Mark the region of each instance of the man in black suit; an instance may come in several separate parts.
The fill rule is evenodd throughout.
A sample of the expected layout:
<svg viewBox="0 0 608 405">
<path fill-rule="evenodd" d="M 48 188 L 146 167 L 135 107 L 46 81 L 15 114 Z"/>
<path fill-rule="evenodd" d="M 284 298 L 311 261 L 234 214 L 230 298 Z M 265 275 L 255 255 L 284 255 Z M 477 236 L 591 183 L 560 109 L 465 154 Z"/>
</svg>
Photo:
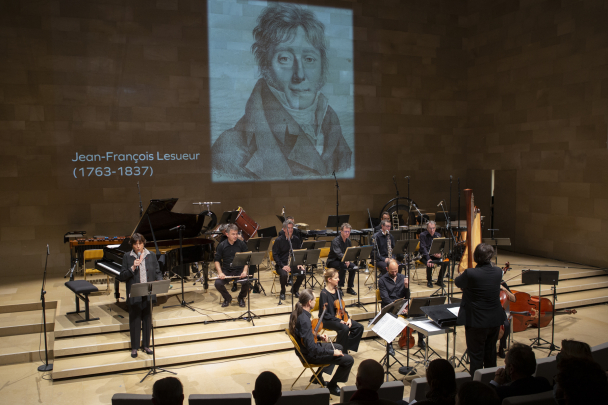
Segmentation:
<svg viewBox="0 0 608 405">
<path fill-rule="evenodd" d="M 501 400 L 501 401 L 507 397 L 536 394 L 552 390 L 552 388 L 546 378 L 533 376 L 536 370 L 536 360 L 535 355 L 531 347 L 522 344 L 516 343 L 507 353 L 505 360 L 505 367 L 497 370 L 495 374 L 495 378 L 490 382 L 495 389 Z"/>
<path fill-rule="evenodd" d="M 458 324 L 465 326 L 467 348 L 470 361 L 470 372 L 473 377 L 476 369 L 496 366 L 496 346 L 500 327 L 506 319 L 506 314 L 500 303 L 500 289 L 502 277 L 502 270 L 492 265 L 491 261 L 495 251 L 491 245 L 481 243 L 475 248 L 474 259 L 477 264 L 475 268 L 467 269 L 455 279 L 455 285 L 463 290 L 463 296 L 458 316 Z"/>
</svg>

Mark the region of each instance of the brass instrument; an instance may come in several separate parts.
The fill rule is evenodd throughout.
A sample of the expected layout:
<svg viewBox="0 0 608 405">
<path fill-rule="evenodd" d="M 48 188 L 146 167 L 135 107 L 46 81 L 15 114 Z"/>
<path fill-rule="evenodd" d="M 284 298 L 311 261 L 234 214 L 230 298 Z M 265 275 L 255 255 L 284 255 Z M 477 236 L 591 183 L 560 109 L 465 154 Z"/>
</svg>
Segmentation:
<svg viewBox="0 0 608 405">
<path fill-rule="evenodd" d="M 395 230 L 399 229 L 399 221 L 398 214 L 395 210 L 391 215 L 392 221 L 392 229 L 396 229 Z"/>
</svg>

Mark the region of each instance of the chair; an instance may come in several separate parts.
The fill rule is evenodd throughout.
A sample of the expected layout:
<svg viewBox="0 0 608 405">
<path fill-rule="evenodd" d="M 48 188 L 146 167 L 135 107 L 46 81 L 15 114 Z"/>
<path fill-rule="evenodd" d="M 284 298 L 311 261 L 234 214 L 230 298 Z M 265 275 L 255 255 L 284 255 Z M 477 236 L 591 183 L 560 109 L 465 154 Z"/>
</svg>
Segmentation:
<svg viewBox="0 0 608 405">
<path fill-rule="evenodd" d="M 556 403 L 553 392 L 552 390 L 543 393 L 528 395 L 510 397 L 506 398 L 502 401 L 502 405 L 555 405 Z"/>
<path fill-rule="evenodd" d="M 152 399 L 152 395 L 146 394 L 137 394 L 121 393 L 117 393 L 112 396 L 111 401 L 112 405 L 153 405 Z"/>
<path fill-rule="evenodd" d="M 75 293 L 76 312 L 67 312 L 66 315 L 73 314 L 77 314 L 81 313 L 80 307 L 79 300 L 83 300 L 85 304 L 85 319 L 75 321 L 76 323 L 92 321 L 100 319 L 98 318 L 90 318 L 90 312 L 89 299 L 88 297 L 90 293 L 98 291 L 98 288 L 87 281 L 83 280 L 75 280 L 73 281 L 69 281 L 65 283 L 65 286 L 73 292 Z"/>
<path fill-rule="evenodd" d="M 84 253 L 84 261 L 83 265 L 84 269 L 84 280 L 87 280 L 87 275 L 100 274 L 104 274 L 99 270 L 94 267 L 87 267 L 87 261 L 97 260 L 101 260 L 103 257 L 103 249 L 92 249 L 90 250 L 86 250 L 82 253 Z M 106 275 L 107 281 L 107 286 L 106 290 L 110 289 L 110 284 L 109 275 Z"/>
<path fill-rule="evenodd" d="M 315 389 L 308 390 L 286 391 L 282 392 L 282 396 L 274 405 L 327 405 L 330 400 L 330 391 L 326 388 L 317 388 Z"/>
<path fill-rule="evenodd" d="M 478 381 L 489 384 L 492 379 L 493 381 L 495 374 L 499 367 L 492 367 L 490 368 L 485 368 L 476 370 L 474 375 L 473 377 L 473 381 Z"/>
<path fill-rule="evenodd" d="M 188 401 L 189 405 L 252 405 L 252 395 L 249 393 L 234 393 L 232 394 L 192 394 L 188 397 Z"/>
<path fill-rule="evenodd" d="M 556 356 L 552 356 L 550 357 L 536 359 L 537 367 L 536 365 L 536 370 L 534 375 L 537 377 L 543 377 L 547 379 L 551 384 L 555 375 L 556 376 L 558 372 L 557 367 L 557 363 Z"/>
<path fill-rule="evenodd" d="M 299 379 L 306 369 L 310 369 L 313 374 L 315 380 L 322 386 L 319 376 L 324 368 L 329 366 L 331 364 L 311 364 L 307 362 L 302 353 L 300 349 L 300 345 L 295 338 L 290 332 L 288 328 L 284 330 L 289 337 L 293 345 L 297 355 L 301 362 L 304 368 L 300 374 L 293 383 L 290 390 L 293 390 L 293 387 Z M 312 384 L 312 380 L 311 380 L 305 389 L 307 389 Z M 315 373 L 314 368 L 318 368 Z"/>
<path fill-rule="evenodd" d="M 413 401 L 414 399 L 418 402 L 426 399 L 426 395 L 429 389 L 429 385 L 426 377 L 412 379 L 411 385 L 411 389 L 410 393 L 409 402 Z M 470 374 L 466 372 L 460 372 L 455 374 L 455 377 L 457 389 L 464 383 L 472 380 Z"/>
<path fill-rule="evenodd" d="M 608 342 L 592 347 L 591 350 L 593 359 L 601 366 L 603 370 L 608 371 Z"/>
<path fill-rule="evenodd" d="M 368 273 L 364 283 L 364 288 L 365 286 L 371 289 L 376 286 L 376 275 L 375 266 L 370 263 L 368 263 L 368 265 L 369 273 Z M 371 277 L 371 282 L 370 280 Z"/>
<path fill-rule="evenodd" d="M 388 400 L 395 402 L 403 399 L 404 385 L 402 381 L 392 381 L 383 383 L 381 387 L 378 391 L 378 395 L 380 399 Z M 349 402 L 356 391 L 357 390 L 356 386 L 342 386 L 340 392 L 340 403 L 344 403 Z"/>
</svg>

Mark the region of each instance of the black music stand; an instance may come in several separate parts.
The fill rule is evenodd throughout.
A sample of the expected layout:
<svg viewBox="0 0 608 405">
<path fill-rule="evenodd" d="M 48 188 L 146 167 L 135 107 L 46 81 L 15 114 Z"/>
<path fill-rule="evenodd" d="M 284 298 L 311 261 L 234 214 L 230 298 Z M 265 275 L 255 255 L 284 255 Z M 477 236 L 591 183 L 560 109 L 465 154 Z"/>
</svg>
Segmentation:
<svg viewBox="0 0 608 405">
<path fill-rule="evenodd" d="M 45 289 L 47 270 L 48 261 L 48 257 L 50 254 L 48 243 L 47 248 L 43 278 L 40 297 L 43 315 L 43 329 L 45 345 L 45 364 L 41 365 L 36 369 L 39 371 L 53 371 L 53 364 L 49 364 L 48 359 L 47 333 L 46 326 L 46 302 L 45 297 L 46 293 Z M 87 302 L 87 319 L 88 317 L 88 300 Z M 77 305 L 79 299 L 77 295 L 76 301 Z"/>
<path fill-rule="evenodd" d="M 257 232 L 257 236 L 261 238 L 271 237 L 277 237 L 277 231 L 275 226 L 274 226 L 266 228 L 260 229 Z"/>
<path fill-rule="evenodd" d="M 308 249 L 306 250 L 316 249 L 320 249 L 324 247 L 325 247 L 327 241 L 323 240 L 315 241 L 317 240 L 314 240 L 310 241 L 304 241 L 302 244 L 302 249 Z"/>
<path fill-rule="evenodd" d="M 554 351 L 560 350 L 560 348 L 554 344 L 555 309 L 556 295 L 556 286 L 558 285 L 559 277 L 559 271 L 551 271 L 529 270 L 522 273 L 522 283 L 527 285 L 536 284 L 538 283 L 539 291 L 538 298 L 539 296 L 538 323 L 538 337 L 531 339 L 531 345 L 529 346 L 539 348 L 547 344 L 550 351 L 549 355 Z M 550 342 L 540 337 L 540 315 L 542 314 L 541 285 L 552 285 L 554 301 L 553 304 L 552 337 L 552 341 Z"/>
<path fill-rule="evenodd" d="M 373 249 L 373 246 L 362 246 L 360 247 L 348 247 L 343 255 L 342 262 L 349 262 L 364 261 L 368 260 Z M 359 307 L 364 309 L 367 311 L 365 307 L 360 300 L 360 268 L 357 268 L 357 302 L 345 306 L 348 307 Z"/>
<path fill-rule="evenodd" d="M 396 242 L 401 239 L 403 233 L 402 232 L 400 229 L 396 229 L 395 231 L 394 229 L 389 231 L 390 235 L 392 235 L 395 241 Z"/>
<path fill-rule="evenodd" d="M 266 255 L 263 256 L 266 257 L 272 238 L 273 237 L 261 237 L 257 238 L 252 238 L 247 241 L 247 247 L 249 251 L 254 252 L 262 252 Z M 258 264 L 257 268 L 258 272 L 258 278 L 255 284 L 254 289 L 258 288 L 262 292 L 266 295 L 265 290 L 261 283 L 260 274 L 260 267 Z M 276 228 L 275 231 L 276 234 Z"/>
<path fill-rule="evenodd" d="M 305 270 L 304 289 L 307 285 L 306 276 L 309 274 L 306 268 L 317 264 L 321 253 L 320 249 L 304 249 L 302 250 L 294 250 L 293 253 L 294 257 L 294 261 L 293 265 L 297 266 L 300 265 L 304 266 Z M 311 270 L 311 277 L 314 279 L 311 282 L 311 288 L 314 288 L 315 281 L 321 288 L 321 284 L 316 279 Z M 293 293 L 292 296 L 292 307 L 293 305 Z"/>
<path fill-rule="evenodd" d="M 387 383 L 389 375 L 396 380 L 398 379 L 390 372 L 390 367 L 396 364 L 401 365 L 400 370 L 405 366 L 394 356 L 394 350 L 391 354 L 390 347 L 395 338 L 400 333 L 397 329 L 397 333 L 387 333 L 390 331 L 382 330 L 381 322 L 389 322 L 393 324 L 396 322 L 400 322 L 397 317 L 404 307 L 407 300 L 403 298 L 404 299 L 399 299 L 386 306 L 370 321 L 369 325 L 375 333 L 383 339 L 386 343 L 386 355 L 380 360 L 380 364 L 384 367 L 386 367 L 385 376 Z M 376 328 L 376 325 L 381 327 L 381 329 Z M 384 317 L 390 317 L 385 320 Z M 393 361 L 391 365 L 391 357 Z M 408 348 L 408 355 L 409 353 L 409 346 Z"/>
<path fill-rule="evenodd" d="M 327 224 L 326 227 L 329 228 L 335 228 L 339 233 L 339 228 L 342 224 L 347 223 L 348 223 L 350 215 L 346 214 L 348 215 L 342 215 L 336 216 L 338 215 L 332 215 L 328 216 Z"/>
<path fill-rule="evenodd" d="M 429 250 L 429 257 L 431 257 L 435 254 L 441 254 L 443 257 L 443 253 L 446 243 L 450 240 L 447 238 L 436 238 L 432 240 L 431 246 Z M 431 294 L 431 296 L 442 296 L 446 294 L 445 283 L 442 283 L 445 285 L 439 287 L 436 291 Z M 430 261 L 434 264 L 437 264 L 441 266 L 443 262 L 443 258 L 438 259 Z M 448 275 L 448 283 L 449 281 L 449 273 Z"/>
<path fill-rule="evenodd" d="M 228 223 L 230 224 L 235 223 L 237 216 L 238 218 L 239 211 L 225 211 L 220 219 L 219 224 L 224 224 Z"/>
<path fill-rule="evenodd" d="M 155 343 L 154 336 L 153 313 L 153 303 L 150 296 L 166 293 L 168 292 L 170 284 L 170 280 L 161 280 L 152 282 L 132 284 L 130 291 L 130 297 L 140 297 L 149 301 L 150 307 L 150 317 L 153 358 L 153 366 L 140 382 L 142 382 L 150 375 L 154 375 L 164 371 L 175 375 L 176 373 L 156 366 L 155 357 Z"/>
<path fill-rule="evenodd" d="M 236 254 L 232 263 L 232 267 L 238 267 L 255 265 L 259 266 L 266 256 L 266 252 L 241 252 Z M 237 283 L 241 283 L 245 282 L 248 283 L 247 301 L 248 303 L 247 311 L 235 319 L 242 319 L 247 321 L 251 321 L 253 326 L 255 326 L 253 319 L 256 318 L 261 318 L 250 310 L 250 298 L 252 286 L 251 283 L 253 281 L 257 281 L 257 279 L 248 278 L 246 279 L 238 280 Z"/>
<path fill-rule="evenodd" d="M 188 266 L 184 266 L 183 261 L 183 235 L 182 231 L 185 229 L 185 225 L 179 225 L 171 230 L 177 229 L 179 233 L 179 250 L 180 262 L 179 267 L 181 274 L 178 273 L 172 269 L 171 270 L 172 273 L 178 275 L 181 281 L 181 292 L 182 298 L 179 304 L 175 305 L 166 306 L 162 308 L 174 307 L 179 306 L 188 308 L 193 311 L 196 310 L 188 304 L 194 303 L 194 301 L 186 302 L 184 292 L 184 278 L 186 275 L 186 269 L 188 269 Z M 175 297 L 179 300 L 176 294 Z"/>
<path fill-rule="evenodd" d="M 498 246 L 510 246 L 511 244 L 510 238 L 483 238 L 481 242 L 494 246 L 495 251 L 495 255 L 496 265 L 498 265 Z"/>
</svg>

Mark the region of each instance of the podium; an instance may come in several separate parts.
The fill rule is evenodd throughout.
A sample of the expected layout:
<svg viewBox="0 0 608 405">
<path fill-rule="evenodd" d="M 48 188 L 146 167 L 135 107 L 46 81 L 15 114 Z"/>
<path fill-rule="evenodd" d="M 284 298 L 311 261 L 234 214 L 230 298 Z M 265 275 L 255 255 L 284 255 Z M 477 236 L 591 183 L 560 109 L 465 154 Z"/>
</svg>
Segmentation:
<svg viewBox="0 0 608 405">
<path fill-rule="evenodd" d="M 177 373 L 156 367 L 155 358 L 155 342 L 154 337 L 153 314 L 153 304 L 151 299 L 152 295 L 156 295 L 166 293 L 168 292 L 170 284 L 170 280 L 161 280 L 152 282 L 132 284 L 130 292 L 130 297 L 146 297 L 150 305 L 150 315 L 151 333 L 153 356 L 153 366 L 140 382 L 142 382 L 150 375 L 154 375 L 164 371 L 173 374 Z"/>
</svg>

